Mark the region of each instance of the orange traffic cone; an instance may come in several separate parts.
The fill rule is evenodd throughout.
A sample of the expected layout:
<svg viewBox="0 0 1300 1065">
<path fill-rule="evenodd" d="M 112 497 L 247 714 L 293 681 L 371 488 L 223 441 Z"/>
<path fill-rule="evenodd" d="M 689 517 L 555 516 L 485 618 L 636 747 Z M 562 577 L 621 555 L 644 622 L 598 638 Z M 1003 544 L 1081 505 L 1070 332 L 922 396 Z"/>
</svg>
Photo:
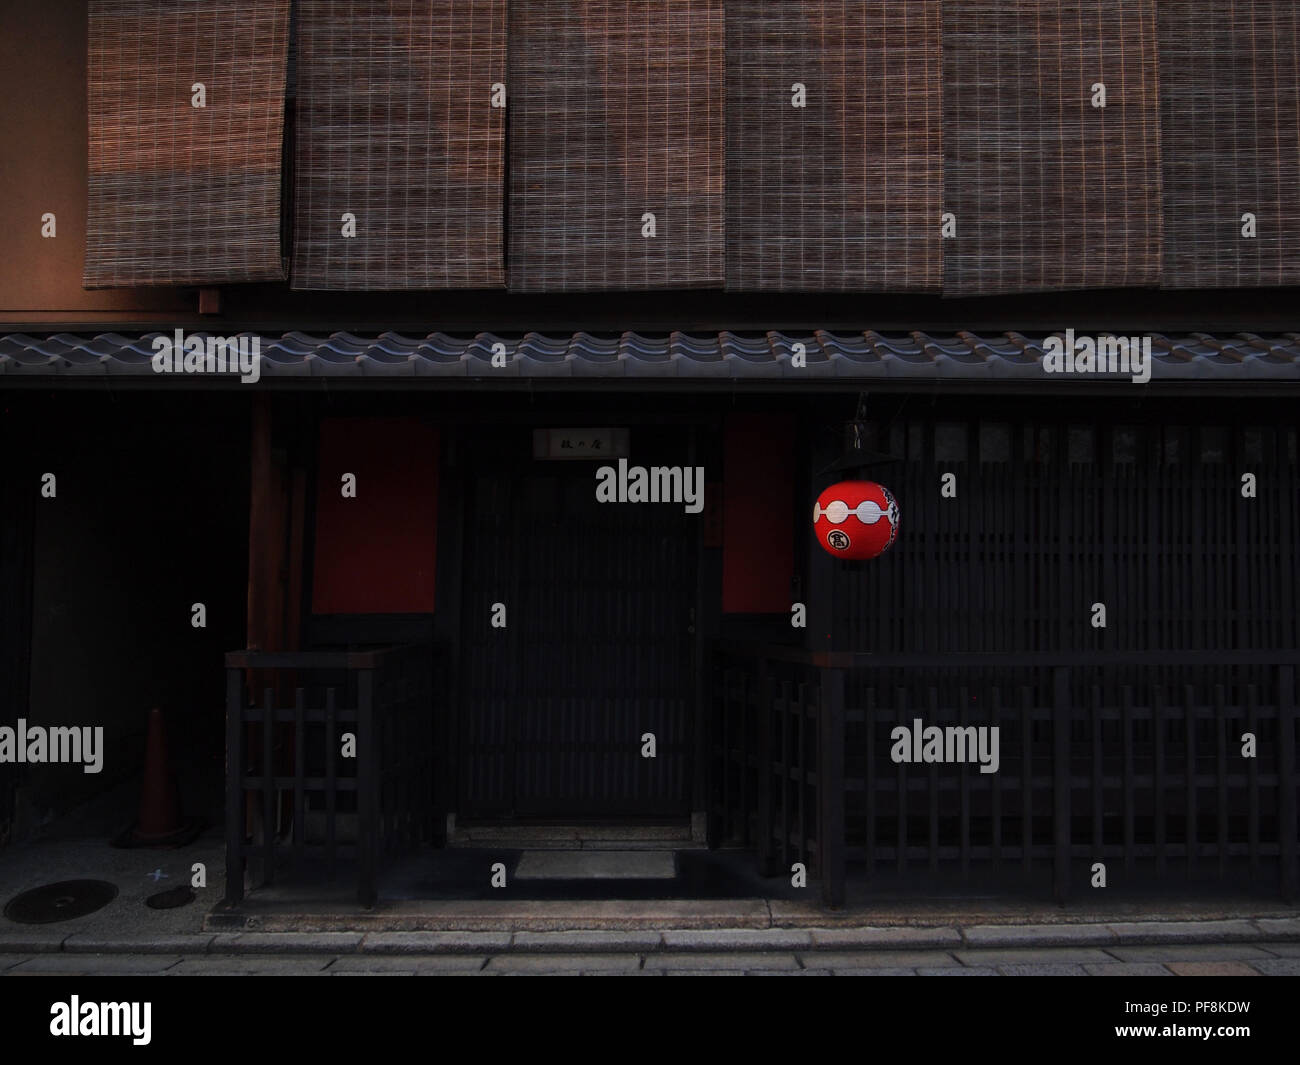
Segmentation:
<svg viewBox="0 0 1300 1065">
<path fill-rule="evenodd" d="M 197 819 L 182 817 L 178 789 L 168 756 L 162 713 L 157 707 L 150 711 L 143 774 L 143 781 L 137 823 L 116 841 L 119 846 L 134 847 L 177 847 L 192 841 L 203 828 Z"/>
</svg>

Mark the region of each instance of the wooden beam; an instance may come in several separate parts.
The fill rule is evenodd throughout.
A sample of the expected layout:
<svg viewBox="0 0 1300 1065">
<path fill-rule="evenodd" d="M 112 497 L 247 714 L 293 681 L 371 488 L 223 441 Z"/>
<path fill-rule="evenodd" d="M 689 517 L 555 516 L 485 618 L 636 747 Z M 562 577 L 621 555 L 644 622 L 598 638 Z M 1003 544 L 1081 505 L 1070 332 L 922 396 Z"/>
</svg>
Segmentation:
<svg viewBox="0 0 1300 1065">
<path fill-rule="evenodd" d="M 273 487 L 274 476 L 271 451 L 271 396 L 265 392 L 252 395 L 248 567 L 247 625 L 245 647 L 257 650 L 274 650 L 269 641 L 266 612 L 272 576 L 266 564 L 269 556 L 274 504 Z"/>
</svg>

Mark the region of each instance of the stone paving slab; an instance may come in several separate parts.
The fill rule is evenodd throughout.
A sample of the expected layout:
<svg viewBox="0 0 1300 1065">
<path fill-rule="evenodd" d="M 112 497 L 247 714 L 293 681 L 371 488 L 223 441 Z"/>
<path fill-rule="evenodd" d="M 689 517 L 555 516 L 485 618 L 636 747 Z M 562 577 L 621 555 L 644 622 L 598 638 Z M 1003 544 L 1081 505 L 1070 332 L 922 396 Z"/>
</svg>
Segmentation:
<svg viewBox="0 0 1300 1065">
<path fill-rule="evenodd" d="M 319 953 L 333 954 L 357 951 L 365 935 L 359 932 L 293 933 L 242 932 L 217 934 L 208 946 L 209 953 L 234 954 L 252 953 L 259 954 L 294 953 L 300 954 Z"/>
<path fill-rule="evenodd" d="M 144 936 L 145 935 L 117 936 L 100 933 L 75 933 L 67 937 L 63 944 L 63 951 L 68 953 L 139 954 L 161 953 L 181 955 L 207 951 L 217 936 L 211 933 Z"/>
<path fill-rule="evenodd" d="M 918 968 L 917 975 L 924 976 L 997 976 L 1001 975 L 995 968 L 979 967 L 951 966 L 953 967 L 930 967 Z"/>
<path fill-rule="evenodd" d="M 575 952 L 594 952 L 602 950 L 648 952 L 660 949 L 663 937 L 658 931 L 621 931 L 516 932 L 508 944 L 510 950 L 548 953 Z M 683 934 L 706 936 L 712 934 L 707 932 L 692 932 Z"/>
<path fill-rule="evenodd" d="M 70 954 L 41 954 L 6 970 L 6 975 L 35 973 L 84 974 L 88 975 L 107 974 L 137 974 L 160 973 L 181 961 L 180 955 Z"/>
<path fill-rule="evenodd" d="M 1115 959 L 1103 949 L 1079 947 L 1031 948 L 995 950 L 965 950 L 953 952 L 963 964 L 974 966 L 997 966 L 1007 964 L 1066 964 L 1079 965 L 1090 962 L 1101 963 Z"/>
<path fill-rule="evenodd" d="M 251 955 L 233 956 L 207 956 L 181 959 L 166 971 L 167 976 L 216 975 L 322 975 L 332 959 L 322 955 L 293 957 L 282 956 L 262 957 Z"/>
<path fill-rule="evenodd" d="M 483 971 L 490 975 L 498 973 L 525 973 L 598 972 L 621 970 L 635 971 L 641 969 L 641 957 L 636 954 L 569 954 L 521 955 L 505 954 L 492 957 Z"/>
<path fill-rule="evenodd" d="M 1249 920 L 1198 921 L 1138 921 L 1110 924 L 1121 944 L 1130 945 L 1200 942 L 1226 943 L 1261 939 L 1261 931 Z"/>
<path fill-rule="evenodd" d="M 1088 976 L 1082 965 L 1058 964 L 1007 964 L 997 966 L 998 971 L 1005 976 L 1033 977 L 1042 976 Z"/>
<path fill-rule="evenodd" d="M 673 851 L 654 850 L 531 850 L 523 852 L 514 871 L 515 880 L 576 879 L 580 880 L 595 879 L 673 879 L 677 876 Z"/>
<path fill-rule="evenodd" d="M 1171 972 L 1162 965 L 1157 963 L 1123 962 L 1116 961 L 1101 963 L 1085 963 L 1083 967 L 1090 976 L 1134 976 L 1138 977 L 1155 976 L 1172 976 Z"/>
<path fill-rule="evenodd" d="M 803 952 L 799 954 L 800 961 L 807 967 L 828 967 L 832 969 L 915 968 L 923 967 L 954 966 L 961 964 L 948 953 L 936 951 L 923 951 Z"/>
<path fill-rule="evenodd" d="M 647 930 L 730 927 L 767 928 L 773 924 L 765 900 L 599 900 L 577 901 L 541 900 L 517 901 L 475 900 L 438 903 L 435 912 L 419 904 L 395 904 L 372 920 L 362 916 L 321 914 L 302 919 L 290 915 L 279 918 L 293 923 L 293 927 L 279 927 L 271 914 L 262 918 L 268 930 L 295 931 L 301 928 L 313 930 L 334 928 L 365 929 L 368 919 L 375 932 L 444 931 L 475 931 L 498 932 L 507 927 L 516 931 Z"/>
<path fill-rule="evenodd" d="M 360 953 L 386 954 L 461 953 L 489 954 L 510 949 L 513 934 L 508 931 L 491 932 L 375 932 L 366 934 L 360 944 Z"/>
<path fill-rule="evenodd" d="M 1063 946 L 1096 946 L 1117 943 L 1119 938 L 1111 926 L 1098 924 L 1056 925 L 1032 924 L 1019 926 L 995 925 L 976 925 L 963 927 L 960 932 L 967 946 L 974 947 L 1011 947 L 1029 945 L 1040 947 Z"/>
<path fill-rule="evenodd" d="M 1300 958 L 1300 943 L 1290 943 L 1262 942 L 1255 945 L 1273 955 L 1285 958 Z"/>
<path fill-rule="evenodd" d="M 346 956 L 335 959 L 328 966 L 327 971 L 332 974 L 347 973 L 367 973 L 406 972 L 411 974 L 432 973 L 468 973 L 480 971 L 488 961 L 487 957 L 464 954 L 450 954 L 430 957 L 400 956 Z"/>
<path fill-rule="evenodd" d="M 0 953 L 22 953 L 57 952 L 61 950 L 64 941 L 71 934 L 66 926 L 58 929 L 35 929 L 12 925 L 0 931 Z"/>
<path fill-rule="evenodd" d="M 900 976 L 914 977 L 919 974 L 915 968 L 882 967 L 880 968 L 856 968 L 834 969 L 832 974 L 837 977 L 852 976 L 885 977 Z"/>
<path fill-rule="evenodd" d="M 1295 918 L 1257 918 L 1252 922 L 1264 935 L 1280 939 L 1300 939 L 1300 917 Z"/>
<path fill-rule="evenodd" d="M 668 970 L 717 970 L 728 969 L 744 971 L 762 969 L 796 970 L 801 967 L 793 954 L 777 952 L 769 953 L 749 953 L 736 951 L 723 953 L 682 953 L 678 952 L 646 955 L 644 967 Z"/>
<path fill-rule="evenodd" d="M 1166 963 L 1168 969 L 1176 976 L 1259 976 L 1260 972 L 1245 963 L 1232 961 L 1205 961 L 1199 962 L 1185 961 Z"/>
<path fill-rule="evenodd" d="M 935 948 L 958 947 L 962 945 L 962 933 L 955 927 L 923 928 L 901 927 L 864 927 L 860 928 L 814 928 L 809 930 L 813 947 L 820 949 L 865 949 L 911 947 L 920 948 L 931 947 Z"/>
<path fill-rule="evenodd" d="M 1253 961 L 1249 964 L 1262 974 L 1270 976 L 1300 976 L 1300 958 L 1279 958 L 1259 961 Z"/>
<path fill-rule="evenodd" d="M 782 951 L 804 949 L 812 946 L 812 937 L 809 931 L 792 929 L 719 929 L 715 930 L 667 930 L 662 933 L 662 945 L 665 950 L 695 950 L 716 952 L 725 950 L 746 949 L 754 951 Z"/>
<path fill-rule="evenodd" d="M 1109 953 L 1115 958 L 1123 961 L 1146 962 L 1154 961 L 1164 963 L 1179 961 L 1249 961 L 1273 958 L 1268 952 L 1247 944 L 1227 944 L 1204 943 L 1200 944 L 1172 944 L 1117 947 L 1109 948 Z"/>
</svg>

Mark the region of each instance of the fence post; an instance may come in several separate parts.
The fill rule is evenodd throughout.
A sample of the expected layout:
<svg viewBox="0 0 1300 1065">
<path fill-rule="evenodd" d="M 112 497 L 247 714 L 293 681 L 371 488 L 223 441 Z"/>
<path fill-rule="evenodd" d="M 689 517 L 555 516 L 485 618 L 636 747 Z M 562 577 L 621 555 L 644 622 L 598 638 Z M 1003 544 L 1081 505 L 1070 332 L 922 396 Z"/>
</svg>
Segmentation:
<svg viewBox="0 0 1300 1065">
<path fill-rule="evenodd" d="M 1053 671 L 1053 747 L 1054 817 L 1053 830 L 1055 847 L 1054 862 L 1054 895 L 1058 903 L 1064 903 L 1069 895 L 1071 836 L 1070 832 L 1071 770 L 1069 753 L 1070 703 L 1070 669 L 1059 665 Z"/>
<path fill-rule="evenodd" d="M 1277 678 L 1279 762 L 1278 760 L 1281 882 L 1284 900 L 1288 903 L 1294 902 L 1297 896 L 1297 780 L 1295 759 L 1296 726 L 1295 665 L 1279 665 Z"/>
<path fill-rule="evenodd" d="M 244 762 L 242 710 L 243 694 L 241 669 L 228 667 L 226 681 L 226 844 L 225 875 L 226 881 L 225 904 L 236 907 L 243 899 L 244 877 L 243 847 L 244 843 L 244 817 L 242 775 Z"/>
<path fill-rule="evenodd" d="M 768 877 L 776 875 L 772 825 L 772 729 L 771 725 L 773 693 L 771 667 L 765 658 L 759 657 L 758 662 L 758 729 L 759 733 L 757 794 L 758 810 L 757 826 L 758 838 L 758 851 L 761 875 Z"/>
<path fill-rule="evenodd" d="M 378 775 L 376 763 L 377 756 L 373 717 L 374 672 L 371 667 L 358 671 L 357 800 L 358 816 L 357 821 L 358 899 L 363 908 L 371 908 L 376 900 L 376 864 L 377 804 L 374 790 Z"/>
<path fill-rule="evenodd" d="M 823 904 L 831 908 L 841 908 L 845 901 L 845 751 L 845 673 L 843 669 L 823 670 L 818 737 L 819 749 L 818 782 L 819 808 L 818 842 L 820 851 Z"/>
</svg>

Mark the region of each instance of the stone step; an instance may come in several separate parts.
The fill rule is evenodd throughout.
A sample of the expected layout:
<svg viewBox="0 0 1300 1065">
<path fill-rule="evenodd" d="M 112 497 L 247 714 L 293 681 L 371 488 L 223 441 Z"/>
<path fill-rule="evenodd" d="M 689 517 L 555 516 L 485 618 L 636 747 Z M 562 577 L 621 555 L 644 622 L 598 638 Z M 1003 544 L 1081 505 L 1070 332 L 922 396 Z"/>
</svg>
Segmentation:
<svg viewBox="0 0 1300 1065">
<path fill-rule="evenodd" d="M 517 844 L 525 848 L 542 844 L 565 844 L 572 845 L 602 843 L 678 845 L 692 841 L 692 828 L 686 824 L 664 825 L 635 825 L 621 824 L 599 825 L 531 825 L 498 824 L 494 825 L 457 825 L 450 835 L 450 842 L 458 846 L 485 844 L 500 846 Z"/>
<path fill-rule="evenodd" d="M 677 875 L 672 851 L 656 850 L 549 850 L 525 850 L 516 867 L 513 875 L 517 880 L 672 879 Z"/>
</svg>

